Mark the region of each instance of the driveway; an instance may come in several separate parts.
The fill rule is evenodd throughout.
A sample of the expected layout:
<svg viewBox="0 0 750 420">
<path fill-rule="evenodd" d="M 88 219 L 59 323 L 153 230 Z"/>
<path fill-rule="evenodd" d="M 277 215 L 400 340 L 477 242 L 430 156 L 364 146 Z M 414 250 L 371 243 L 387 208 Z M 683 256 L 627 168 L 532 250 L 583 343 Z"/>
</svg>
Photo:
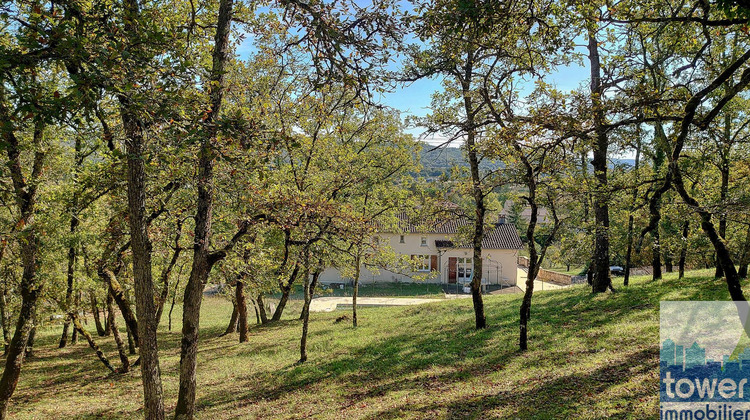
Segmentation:
<svg viewBox="0 0 750 420">
<path fill-rule="evenodd" d="M 444 299 L 414 298 L 409 298 L 373 297 L 357 297 L 357 307 L 376 306 L 406 306 L 417 305 L 427 303 L 444 301 Z M 311 300 L 310 309 L 311 312 L 330 312 L 336 310 L 338 305 L 349 306 L 353 306 L 352 297 L 318 297 Z"/>
</svg>

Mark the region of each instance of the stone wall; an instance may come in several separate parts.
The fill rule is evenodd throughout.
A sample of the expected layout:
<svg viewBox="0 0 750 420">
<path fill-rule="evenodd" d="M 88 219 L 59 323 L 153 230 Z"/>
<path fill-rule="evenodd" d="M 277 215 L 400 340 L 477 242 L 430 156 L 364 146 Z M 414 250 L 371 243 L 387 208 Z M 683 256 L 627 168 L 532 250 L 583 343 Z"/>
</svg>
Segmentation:
<svg viewBox="0 0 750 420">
<path fill-rule="evenodd" d="M 537 280 L 554 283 L 562 285 L 568 285 L 572 284 L 572 276 L 566 274 L 540 268 L 539 272 L 536 279 Z M 527 257 L 523 256 L 518 256 L 517 262 L 520 267 L 529 268 L 529 261 Z"/>
<path fill-rule="evenodd" d="M 572 284 L 572 276 L 565 274 L 557 272 L 544 269 L 540 269 L 537 276 L 537 280 L 554 283 L 562 285 L 568 285 Z"/>
</svg>

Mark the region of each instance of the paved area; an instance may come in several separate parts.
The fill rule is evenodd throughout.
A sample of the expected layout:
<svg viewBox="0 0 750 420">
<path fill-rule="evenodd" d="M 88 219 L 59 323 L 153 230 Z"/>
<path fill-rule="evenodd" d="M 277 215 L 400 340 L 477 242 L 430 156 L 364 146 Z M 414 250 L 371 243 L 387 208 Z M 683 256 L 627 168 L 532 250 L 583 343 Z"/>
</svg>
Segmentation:
<svg viewBox="0 0 750 420">
<path fill-rule="evenodd" d="M 534 292 L 540 291 L 555 290 L 563 289 L 570 286 L 557 285 L 553 283 L 538 281 L 540 280 L 534 280 Z M 519 268 L 517 271 L 517 286 L 522 292 L 526 291 L 527 272 Z"/>
<path fill-rule="evenodd" d="M 442 299 L 416 298 L 410 298 L 368 297 L 358 297 L 357 302 L 358 307 L 375 306 L 408 306 L 434 302 L 439 302 L 444 300 Z M 340 305 L 349 306 L 353 305 L 351 297 L 319 297 L 312 300 L 310 306 L 310 312 L 330 312 L 335 310 Z"/>
<path fill-rule="evenodd" d="M 364 307 L 371 306 L 409 306 L 427 303 L 444 301 L 444 299 L 393 297 L 358 297 L 358 306 Z M 352 306 L 352 297 L 319 297 L 312 299 L 310 309 L 313 312 L 332 312 L 340 306 Z M 527 277 L 527 273 L 523 270 L 517 269 L 517 288 L 508 288 L 500 290 L 494 293 L 500 293 L 525 292 L 526 287 L 525 284 Z M 534 291 L 558 290 L 568 287 L 546 282 L 536 280 L 534 283 Z M 446 294 L 444 298 L 449 299 L 471 298 L 471 294 Z"/>
</svg>

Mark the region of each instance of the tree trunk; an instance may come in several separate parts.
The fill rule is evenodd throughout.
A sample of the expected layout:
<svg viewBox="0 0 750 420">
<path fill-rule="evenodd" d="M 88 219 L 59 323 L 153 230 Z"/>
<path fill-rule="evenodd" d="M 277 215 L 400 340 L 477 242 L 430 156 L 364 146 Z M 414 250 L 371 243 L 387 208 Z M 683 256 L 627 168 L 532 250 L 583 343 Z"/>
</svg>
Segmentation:
<svg viewBox="0 0 750 420">
<path fill-rule="evenodd" d="M 106 297 L 106 301 L 105 324 L 105 336 L 108 336 L 112 334 L 112 329 L 113 327 L 109 317 L 109 314 L 114 304 L 114 300 L 108 290 L 107 292 Z"/>
<path fill-rule="evenodd" d="M 66 314 L 65 318 L 62 332 L 58 347 L 59 348 L 63 348 L 67 346 L 68 340 L 69 331 L 71 322 L 69 317 Z"/>
<path fill-rule="evenodd" d="M 649 201 L 649 224 L 644 229 L 641 234 L 641 241 L 647 233 L 651 233 L 653 242 L 651 263 L 652 267 L 652 280 L 658 280 L 662 278 L 661 265 L 661 252 L 660 229 L 661 220 L 662 216 L 661 211 L 662 197 L 666 190 L 664 187 L 653 190 L 653 194 Z M 654 171 L 658 173 L 663 165 L 666 154 L 667 142 L 667 137 L 661 122 L 660 121 L 655 124 L 655 132 L 654 141 L 656 149 L 653 158 L 653 163 Z"/>
<path fill-rule="evenodd" d="M 290 288 L 286 288 L 282 290 L 282 295 L 272 316 L 271 321 L 279 321 L 285 308 L 290 292 Z"/>
<path fill-rule="evenodd" d="M 482 187 L 479 169 L 479 160 L 476 142 L 476 130 L 474 123 L 475 108 L 472 99 L 474 94 L 471 84 L 474 67 L 474 53 L 470 49 L 467 53 L 467 58 L 461 83 L 464 110 L 467 118 L 466 143 L 466 149 L 469 162 L 472 184 L 472 195 L 475 207 L 474 229 L 472 238 L 473 258 L 472 279 L 471 284 L 472 300 L 475 316 L 475 329 L 481 329 L 486 328 L 486 320 L 483 303 L 481 286 L 482 264 L 482 242 L 484 235 L 485 197 Z"/>
<path fill-rule="evenodd" d="M 665 271 L 668 273 L 672 273 L 673 271 L 673 261 L 671 256 L 667 252 L 664 256 Z"/>
<path fill-rule="evenodd" d="M 168 316 L 168 331 L 172 332 L 172 315 L 176 302 L 178 288 L 179 286 L 180 277 L 179 274 L 175 283 L 170 310 Z M 181 266 L 180 273 L 181 275 L 182 267 L 184 266 Z"/>
<path fill-rule="evenodd" d="M 234 333 L 238 331 L 238 308 L 236 300 L 233 303 L 233 309 L 228 326 L 225 330 L 220 336 L 223 336 Z"/>
<path fill-rule="evenodd" d="M 116 345 L 121 363 L 120 373 L 127 373 L 130 369 L 130 364 L 128 355 L 123 341 L 120 335 L 116 322 L 116 316 L 113 301 L 111 294 L 108 294 L 107 305 L 107 324 L 108 324 Z"/>
<path fill-rule="evenodd" d="M 652 280 L 658 280 L 662 278 L 661 267 L 660 235 L 659 226 L 657 221 L 656 228 L 651 232 L 653 240 L 652 255 Z"/>
<path fill-rule="evenodd" d="M 261 292 L 256 299 L 259 313 L 260 319 L 261 324 L 265 324 L 269 322 L 266 311 L 265 304 L 263 300 L 263 295 Z"/>
<path fill-rule="evenodd" d="M 98 307 L 98 303 L 94 294 L 93 291 L 90 291 L 90 302 L 91 306 L 92 314 L 94 318 L 96 330 L 98 335 L 102 337 L 106 335 L 104 326 L 102 324 L 100 316 L 100 312 Z"/>
<path fill-rule="evenodd" d="M 675 188 L 688 206 L 698 213 L 701 219 L 701 227 L 714 247 L 717 257 L 722 267 L 730 296 L 733 301 L 747 301 L 742 291 L 740 280 L 730 253 L 711 220 L 712 215 L 709 211 L 705 209 L 689 194 L 685 188 L 677 162 L 673 160 L 670 163 L 673 175 Z"/>
<path fill-rule="evenodd" d="M 606 292 L 612 282 L 609 276 L 609 195 L 607 177 L 607 149 L 609 145 L 606 128 L 604 126 L 604 107 L 602 103 L 604 93 L 601 77 L 601 65 L 599 61 L 599 44 L 593 29 L 590 29 L 588 46 L 591 69 L 591 100 L 594 116 L 594 127 L 596 134 L 596 140 L 594 144 L 594 157 L 591 163 L 594 169 L 594 178 L 596 182 L 596 190 L 594 194 L 594 218 L 596 225 L 595 231 L 596 233 L 594 247 L 592 289 L 594 293 Z"/>
<path fill-rule="evenodd" d="M 197 347 L 199 335 L 200 309 L 204 285 L 207 280 L 210 269 L 209 252 L 207 241 L 210 237 L 212 200 L 207 198 L 206 184 L 210 179 L 203 178 L 199 183 L 199 200 L 195 232 L 195 242 L 192 269 L 185 290 L 183 301 L 182 336 L 181 348 L 179 390 L 175 419 L 193 419 L 195 414 Z M 205 174 L 206 169 L 205 165 L 200 171 Z"/>
<path fill-rule="evenodd" d="M 357 328 L 357 302 L 359 281 L 361 268 L 360 266 L 361 264 L 360 257 L 361 259 L 361 245 L 357 248 L 357 253 L 355 259 L 355 272 L 353 293 L 352 300 L 352 319 L 353 327 Z M 309 304 L 308 306 L 308 312 L 309 310 Z"/>
<path fill-rule="evenodd" d="M 29 184 L 24 176 L 21 160 L 20 146 L 13 130 L 7 127 L 2 132 L 2 138 L 8 159 L 7 166 L 11 176 L 16 202 L 20 216 L 17 225 L 23 227 L 18 238 L 23 269 L 20 287 L 21 303 L 15 331 L 6 352 L 5 367 L 0 378 L 0 420 L 7 418 L 8 403 L 15 390 L 19 379 L 26 346 L 33 323 L 33 318 L 42 286 L 37 275 L 39 265 L 38 256 L 39 244 L 35 223 L 35 210 L 37 182 L 42 171 L 44 162 L 44 153 L 36 150 Z M 7 108 L 4 89 L 0 86 L 0 120 L 11 121 L 10 112 Z M 43 126 L 40 121 L 34 128 L 34 146 L 39 147 L 43 134 Z"/>
<path fill-rule="evenodd" d="M 174 240 L 175 245 L 171 260 L 166 267 L 165 267 L 160 276 L 162 287 L 159 298 L 156 319 L 157 326 L 159 325 L 162 317 L 164 307 L 169 295 L 169 279 L 171 272 L 179 258 L 182 249 L 179 244 L 182 228 L 182 222 L 178 220 L 177 227 L 177 232 Z"/>
<path fill-rule="evenodd" d="M 100 278 L 102 278 L 108 286 L 108 290 L 118 307 L 131 334 L 135 335 L 135 341 L 138 342 L 138 322 L 134 313 L 133 313 L 131 304 L 128 298 L 117 279 L 115 275 L 110 269 L 104 268 L 100 268 L 99 273 Z"/>
<path fill-rule="evenodd" d="M 137 334 L 140 353 L 141 380 L 143 385 L 144 413 L 145 418 L 151 420 L 160 420 L 165 419 L 162 383 L 159 359 L 155 317 L 156 311 L 154 286 L 152 268 L 152 246 L 148 231 L 148 223 L 146 209 L 146 182 L 144 124 L 140 119 L 138 106 L 131 103 L 131 98 L 125 93 L 119 93 L 118 98 L 127 154 L 127 196 L 132 258 L 132 268 L 135 292 L 136 310 L 138 318 L 137 328 L 132 330 L 130 335 Z M 125 31 L 134 38 L 138 37 L 139 30 L 137 23 L 140 13 L 138 0 L 126 0 L 124 3 Z"/>
<path fill-rule="evenodd" d="M 135 355 L 137 354 L 136 347 L 137 340 L 134 340 L 133 335 L 133 333 L 130 328 L 126 326 L 128 345 L 128 351 L 130 355 Z"/>
<path fill-rule="evenodd" d="M 68 249 L 66 285 L 66 296 L 65 300 L 66 306 L 64 309 L 67 313 L 71 309 L 73 302 L 74 273 L 76 257 L 76 251 L 74 246 L 70 246 Z M 63 348 L 67 345 L 69 328 L 71 320 L 67 315 L 63 326 L 63 330 L 58 347 Z M 72 236 L 74 234 L 79 222 L 76 216 L 71 218 L 69 231 Z"/>
<path fill-rule="evenodd" d="M 627 235 L 627 245 L 623 285 L 628 287 L 629 283 L 632 256 L 634 223 L 634 216 L 633 214 L 638 196 L 638 188 L 634 185 L 629 212 Z M 640 125 L 637 127 L 636 152 L 634 165 L 635 181 L 638 182 L 638 171 L 640 166 L 641 144 L 641 128 Z"/>
<path fill-rule="evenodd" d="M 628 286 L 629 284 L 632 254 L 633 242 L 634 217 L 631 212 L 628 219 L 627 238 L 626 258 L 625 261 L 623 286 Z"/>
<path fill-rule="evenodd" d="M 537 220 L 538 210 L 535 197 L 536 191 L 536 184 L 533 180 L 533 170 L 527 166 L 527 171 L 526 175 L 527 181 L 527 186 L 529 190 L 528 199 L 531 209 L 529 224 L 527 228 L 527 247 L 529 254 L 529 263 L 526 282 L 526 288 L 520 309 L 519 318 L 519 347 L 520 351 L 526 351 L 528 348 L 528 322 L 530 318 L 530 312 L 535 280 L 540 262 L 538 258 L 534 236 Z"/>
<path fill-rule="evenodd" d="M 679 260 L 678 265 L 678 272 L 679 270 L 678 278 L 681 279 L 684 277 L 687 249 L 689 229 L 689 221 L 685 220 L 683 223 L 682 232 L 682 241 Z"/>
<path fill-rule="evenodd" d="M 528 323 L 530 316 L 531 303 L 534 289 L 534 284 L 536 268 L 536 261 L 532 262 L 531 256 L 529 259 L 529 270 L 527 274 L 526 287 L 520 309 L 519 326 L 520 330 L 519 339 L 519 349 L 525 352 L 528 348 Z M 536 260 L 536 256 L 534 256 L 534 260 Z"/>
<path fill-rule="evenodd" d="M 300 320 L 304 320 L 306 316 L 309 316 L 309 310 L 312 299 L 314 295 L 314 291 L 317 286 L 318 280 L 321 272 L 318 268 L 313 272 L 309 289 L 310 295 L 308 300 L 306 295 L 303 301 L 303 308 L 301 312 Z"/>
<path fill-rule="evenodd" d="M 32 358 L 34 355 L 34 347 L 35 339 L 37 331 L 37 327 L 36 316 L 34 316 L 33 326 L 32 326 L 25 351 L 25 358 Z"/>
<path fill-rule="evenodd" d="M 526 168 L 525 181 L 528 191 L 527 198 L 530 208 L 530 212 L 529 223 L 526 231 L 527 247 L 529 255 L 529 264 L 526 283 L 526 288 L 520 309 L 519 324 L 519 347 L 520 351 L 526 351 L 528 347 L 528 323 L 530 319 L 530 314 L 532 298 L 534 290 L 534 282 L 536 278 L 547 251 L 549 244 L 553 241 L 559 227 L 560 223 L 553 205 L 551 211 L 554 218 L 554 224 L 549 236 L 545 239 L 541 246 L 541 250 L 537 253 L 537 245 L 535 241 L 536 228 L 538 221 L 538 207 L 536 199 L 537 189 L 536 175 L 533 166 L 524 155 L 522 149 L 516 144 L 516 149 L 520 155 L 520 159 Z"/>
<path fill-rule="evenodd" d="M 75 328 L 81 335 L 85 337 L 89 345 L 95 352 L 97 356 L 105 366 L 108 369 L 113 373 L 116 371 L 99 347 L 95 342 L 93 338 L 83 327 L 80 322 L 76 313 L 72 312 L 70 314 L 71 319 Z"/>
<path fill-rule="evenodd" d="M 729 162 L 724 159 L 721 165 L 721 175 L 720 196 L 721 208 L 719 216 L 719 234 L 722 240 L 726 239 L 727 223 L 726 202 L 728 194 L 729 178 Z M 715 274 L 715 278 L 720 278 L 724 276 L 724 271 L 717 258 Z"/>
<path fill-rule="evenodd" d="M 300 357 L 298 365 L 307 361 L 307 354 L 306 350 L 309 320 L 309 310 L 303 310 L 303 326 L 300 344 Z M 304 307 L 309 308 L 309 304 L 311 300 L 312 293 L 310 290 L 310 284 L 311 284 L 307 260 L 305 262 L 306 267 L 304 271 L 304 287 L 305 291 L 304 296 Z"/>
<path fill-rule="evenodd" d="M 748 278 L 748 265 L 750 265 L 750 225 L 748 225 L 747 230 L 745 241 L 743 246 L 743 250 L 740 258 L 738 274 L 740 278 Z"/>
<path fill-rule="evenodd" d="M 609 267 L 609 210 L 608 203 L 609 197 L 607 173 L 607 155 L 608 141 L 605 124 L 604 108 L 602 102 L 604 93 L 601 78 L 601 68 L 597 40 L 593 29 L 590 29 L 588 47 L 591 72 L 591 98 L 594 117 L 594 124 L 596 135 L 596 140 L 594 144 L 592 165 L 594 170 L 594 176 L 596 183 L 594 198 L 595 234 L 595 243 L 592 292 L 597 293 L 605 292 L 611 285 Z"/>
<path fill-rule="evenodd" d="M 296 265 L 291 275 L 290 275 L 288 283 L 280 285 L 282 295 L 271 319 L 271 321 L 279 321 L 281 318 L 284 309 L 288 301 L 289 296 L 294 283 L 299 273 L 299 267 L 300 266 Z"/>
<path fill-rule="evenodd" d="M 37 285 L 37 270 L 38 266 L 37 255 L 37 241 L 35 232 L 29 230 L 21 242 L 21 254 L 24 266 L 21 287 L 22 302 L 17 321 L 15 331 L 8 347 L 6 354 L 5 368 L 0 379 L 0 419 L 7 419 L 7 409 L 9 401 L 17 385 L 30 332 L 33 325 L 32 318 L 41 288 Z"/>
<path fill-rule="evenodd" d="M 2 322 L 3 336 L 3 353 L 6 354 L 11 340 L 11 332 L 10 330 L 11 322 L 9 310 L 7 307 L 7 288 L 4 286 L 2 290 L 2 295 L 0 295 L 0 322 Z"/>
<path fill-rule="evenodd" d="M 238 312 L 238 320 L 239 340 L 240 344 L 248 341 L 248 332 L 247 309 L 247 304 L 245 295 L 244 290 L 244 282 L 239 280 L 238 279 L 236 287 L 236 297 Z"/>
<path fill-rule="evenodd" d="M 201 303 L 204 285 L 213 264 L 209 252 L 214 194 L 213 177 L 214 155 L 213 145 L 217 131 L 217 121 L 221 111 L 224 83 L 225 65 L 228 55 L 229 37 L 233 12 L 233 0 L 220 0 L 212 61 L 211 77 L 207 86 L 210 99 L 210 108 L 204 119 L 206 130 L 205 136 L 202 141 L 199 157 L 197 187 L 197 208 L 195 220 L 193 264 L 184 295 L 182 338 L 180 365 L 179 392 L 175 415 L 175 419 L 194 419 L 195 408 L 197 352 Z"/>
<path fill-rule="evenodd" d="M 258 309 L 256 300 L 251 298 L 250 301 L 252 303 L 256 316 L 256 325 L 260 325 L 261 323 L 261 321 Z"/>
</svg>

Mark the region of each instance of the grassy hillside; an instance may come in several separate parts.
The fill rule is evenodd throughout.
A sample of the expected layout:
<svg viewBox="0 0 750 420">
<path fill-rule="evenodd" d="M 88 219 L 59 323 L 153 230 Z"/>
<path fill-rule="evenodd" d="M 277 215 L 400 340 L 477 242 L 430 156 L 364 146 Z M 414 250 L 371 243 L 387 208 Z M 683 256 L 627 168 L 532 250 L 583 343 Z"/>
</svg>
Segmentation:
<svg viewBox="0 0 750 420">
<path fill-rule="evenodd" d="M 593 296 L 582 285 L 562 291 L 542 292 L 535 296 L 530 331 L 530 352 L 517 353 L 517 320 L 520 295 L 486 296 L 489 329 L 474 332 L 471 300 L 455 300 L 413 307 L 360 309 L 361 327 L 355 330 L 347 323 L 334 323 L 335 318 L 345 313 L 313 314 L 308 363 L 296 367 L 301 322 L 290 317 L 276 325 L 252 328 L 250 343 L 236 344 L 236 336 L 219 337 L 232 309 L 227 302 L 214 298 L 205 300 L 199 362 L 198 406 L 200 418 L 216 420 L 243 418 L 510 418 L 658 418 L 658 316 L 659 300 L 703 300 L 728 299 L 725 285 L 703 270 L 679 281 L 669 273 L 663 282 L 647 282 L 645 278 L 635 278 L 632 285 L 613 294 Z M 84 343 L 60 351 L 54 347 L 60 327 L 42 329 L 35 358 L 25 364 L 18 390 L 11 403 L 12 418 L 140 418 L 140 383 L 137 373 L 110 377 Z M 179 355 L 179 332 L 162 330 L 160 339 L 166 406 L 173 411 L 176 398 Z M 99 339 L 113 362 L 117 360 L 111 338 Z"/>
</svg>

